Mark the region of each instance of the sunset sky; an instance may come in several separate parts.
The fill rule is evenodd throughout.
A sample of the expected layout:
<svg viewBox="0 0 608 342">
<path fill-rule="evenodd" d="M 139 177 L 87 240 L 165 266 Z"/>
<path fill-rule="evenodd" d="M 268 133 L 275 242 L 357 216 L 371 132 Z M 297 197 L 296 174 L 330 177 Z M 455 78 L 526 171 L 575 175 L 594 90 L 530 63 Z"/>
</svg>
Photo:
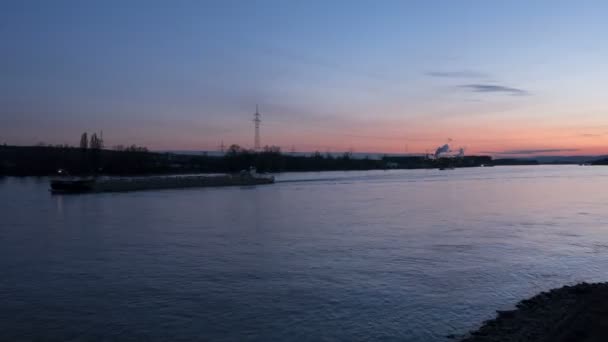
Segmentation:
<svg viewBox="0 0 608 342">
<path fill-rule="evenodd" d="M 40 142 L 78 144 L 80 132 L 103 131 L 107 145 L 138 144 L 157 150 L 216 150 L 222 141 L 253 147 L 253 114 L 257 102 L 262 116 L 262 143 L 300 151 L 340 151 L 410 153 L 430 151 L 452 139 L 453 147 L 465 146 L 467 154 L 480 153 L 496 155 L 608 154 L 608 1 L 328 1 L 53 1 L 3 0 L 0 5 L 0 143 L 26 145 Z"/>
</svg>

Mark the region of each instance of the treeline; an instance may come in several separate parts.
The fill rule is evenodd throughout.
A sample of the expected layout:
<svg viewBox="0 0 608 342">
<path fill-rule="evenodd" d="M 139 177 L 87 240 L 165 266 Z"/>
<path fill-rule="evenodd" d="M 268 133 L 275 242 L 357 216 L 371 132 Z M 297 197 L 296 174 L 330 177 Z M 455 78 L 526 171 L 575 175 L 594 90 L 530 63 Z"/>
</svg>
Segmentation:
<svg viewBox="0 0 608 342">
<path fill-rule="evenodd" d="M 608 165 L 608 158 L 602 158 L 604 159 L 597 160 L 590 163 L 592 165 Z"/>
<path fill-rule="evenodd" d="M 67 146 L 54 146 L 39 145 L 35 146 L 0 146 L 0 175 L 31 176 L 53 175 L 60 169 L 65 170 L 71 174 L 77 175 L 92 174 L 136 174 L 159 173 L 167 172 L 166 157 L 162 155 L 148 152 L 136 147 L 120 151 L 86 148 L 79 148 Z"/>
<path fill-rule="evenodd" d="M 505 158 L 503 159 L 499 159 L 493 160 L 493 164 L 497 166 L 510 166 L 529 165 L 537 165 L 540 163 L 536 160 L 532 159 L 519 159 L 509 158 Z"/>
<path fill-rule="evenodd" d="M 468 167 L 475 167 L 483 165 L 493 165 L 493 159 L 489 156 L 469 156 L 433 159 L 420 156 L 384 156 L 382 159 L 389 168 L 409 169 L 430 168 L 445 168 Z"/>
<path fill-rule="evenodd" d="M 82 147 L 56 146 L 0 146 L 0 175 L 33 176 L 51 175 L 62 169 L 73 175 L 98 174 L 119 175 L 131 175 L 185 173 L 219 173 L 236 172 L 253 166 L 260 172 L 313 171 L 348 170 L 367 170 L 397 168 L 402 169 L 450 167 L 470 167 L 493 164 L 490 156 L 467 156 L 459 158 L 450 158 L 430 159 L 422 156 L 402 157 L 386 156 L 380 159 L 362 158 L 355 158 L 349 153 L 337 156 L 317 152 L 307 156 L 296 156 L 282 153 L 278 147 L 266 147 L 262 152 L 253 152 L 233 144 L 223 156 L 191 155 L 149 152 L 146 148 L 135 146 L 118 146 L 111 150 L 82 145 Z"/>
</svg>

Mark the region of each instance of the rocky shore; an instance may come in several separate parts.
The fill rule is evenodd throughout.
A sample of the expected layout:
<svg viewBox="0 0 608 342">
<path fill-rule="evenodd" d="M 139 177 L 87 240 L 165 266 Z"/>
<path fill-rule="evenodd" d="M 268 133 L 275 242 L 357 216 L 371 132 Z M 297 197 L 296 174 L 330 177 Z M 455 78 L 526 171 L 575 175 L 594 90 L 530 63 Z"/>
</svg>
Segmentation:
<svg viewBox="0 0 608 342">
<path fill-rule="evenodd" d="M 567 341 L 608 341 L 608 283 L 582 283 L 572 286 L 566 286 L 541 293 L 529 299 L 524 300 L 518 303 L 515 310 L 505 311 L 497 311 L 497 317 L 484 323 L 479 329 L 468 334 L 460 339 L 464 342 L 501 341 L 550 341 L 554 342 Z"/>
</svg>

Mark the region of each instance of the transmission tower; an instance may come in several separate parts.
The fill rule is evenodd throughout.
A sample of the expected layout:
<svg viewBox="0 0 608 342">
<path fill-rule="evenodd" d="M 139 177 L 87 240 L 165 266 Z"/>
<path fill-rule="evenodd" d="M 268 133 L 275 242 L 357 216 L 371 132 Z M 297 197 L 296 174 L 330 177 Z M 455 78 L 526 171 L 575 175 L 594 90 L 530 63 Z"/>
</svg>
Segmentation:
<svg viewBox="0 0 608 342">
<path fill-rule="evenodd" d="M 256 103 L 256 112 L 255 112 L 253 121 L 255 126 L 254 151 L 258 151 L 261 149 L 260 138 L 260 130 L 261 116 L 258 110 L 258 106 Z"/>
</svg>

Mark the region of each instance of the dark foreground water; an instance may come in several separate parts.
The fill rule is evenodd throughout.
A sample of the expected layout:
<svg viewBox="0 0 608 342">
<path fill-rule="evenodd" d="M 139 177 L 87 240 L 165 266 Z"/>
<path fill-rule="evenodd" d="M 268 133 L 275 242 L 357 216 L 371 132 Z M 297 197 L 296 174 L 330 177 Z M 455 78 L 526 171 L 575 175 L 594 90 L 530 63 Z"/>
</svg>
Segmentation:
<svg viewBox="0 0 608 342">
<path fill-rule="evenodd" d="M 176 190 L 70 196 L 50 196 L 46 179 L 0 178 L 0 340 L 206 340 L 215 341 L 338 340 L 372 340 L 441 341 L 450 333 L 463 333 L 493 316 L 496 309 L 509 309 L 520 299 L 549 288 L 575 282 L 608 280 L 608 168 L 571 166 L 479 168 L 475 169 L 288 174 L 278 177 L 287 182 L 261 187 Z"/>
</svg>

